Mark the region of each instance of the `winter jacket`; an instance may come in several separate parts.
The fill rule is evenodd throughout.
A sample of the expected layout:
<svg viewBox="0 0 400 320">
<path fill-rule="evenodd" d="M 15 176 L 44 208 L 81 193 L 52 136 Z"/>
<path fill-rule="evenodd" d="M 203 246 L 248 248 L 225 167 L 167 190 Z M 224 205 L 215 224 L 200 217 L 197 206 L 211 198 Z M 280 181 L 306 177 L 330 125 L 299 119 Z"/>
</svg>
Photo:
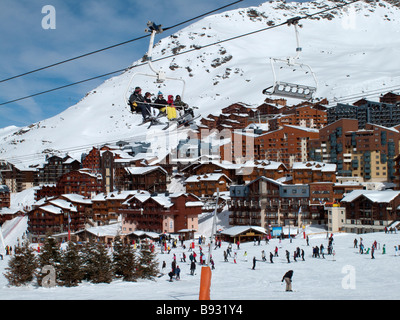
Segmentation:
<svg viewBox="0 0 400 320">
<path fill-rule="evenodd" d="M 286 272 L 282 279 L 282 283 L 283 282 L 285 278 L 289 278 L 291 282 L 291 280 L 293 275 L 293 270 L 288 270 L 290 271 Z"/>
</svg>

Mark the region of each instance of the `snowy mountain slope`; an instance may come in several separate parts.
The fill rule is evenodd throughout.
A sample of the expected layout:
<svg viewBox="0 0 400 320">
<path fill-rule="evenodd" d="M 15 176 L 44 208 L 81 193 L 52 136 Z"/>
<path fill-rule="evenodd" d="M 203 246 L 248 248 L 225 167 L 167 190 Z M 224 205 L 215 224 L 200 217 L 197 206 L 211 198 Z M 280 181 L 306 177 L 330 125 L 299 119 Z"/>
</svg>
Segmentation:
<svg viewBox="0 0 400 320">
<path fill-rule="evenodd" d="M 203 116 L 213 113 L 217 114 L 223 108 L 235 102 L 243 102 L 256 106 L 262 103 L 266 97 L 260 91 L 272 84 L 272 75 L 268 57 L 287 57 L 295 54 L 295 36 L 293 27 L 284 26 L 210 46 L 206 46 L 230 38 L 284 22 L 290 17 L 311 14 L 336 5 L 334 1 L 325 1 L 302 3 L 271 2 L 253 8 L 237 9 L 205 18 L 158 42 L 153 51 L 154 68 L 165 71 L 168 77 L 185 79 L 186 85 L 184 93 L 180 82 L 171 80 L 163 84 L 154 84 L 152 78 L 136 75 L 132 82 L 130 91 L 137 85 L 154 94 L 161 90 L 166 95 L 183 94 L 183 100 L 193 106 L 199 107 L 198 112 Z M 382 1 L 375 4 L 360 2 L 300 22 L 300 44 L 303 49 L 299 58 L 304 62 L 311 65 L 318 78 L 318 97 L 331 99 L 379 89 L 384 93 L 386 88 L 400 87 L 400 62 L 397 58 L 400 50 L 400 8 Z M 87 152 L 92 146 L 120 140 L 138 141 L 151 140 L 153 152 L 165 153 L 164 147 L 169 143 L 159 125 L 148 130 L 143 126 L 138 126 L 142 116 L 130 113 L 125 102 L 129 82 L 134 74 L 139 72 L 153 74 L 146 64 L 145 66 L 131 68 L 121 75 L 109 79 L 86 95 L 80 102 L 56 116 L 14 131 L 6 128 L 0 131 L 0 157 L 14 161 L 22 161 L 26 165 L 43 161 L 45 154 L 51 152 L 67 152 L 72 156 L 80 157 L 81 152 Z M 308 83 L 308 75 L 290 70 L 281 76 L 289 76 L 288 82 Z M 186 137 L 182 131 L 179 136 L 174 133 L 169 148 L 181 137 Z M 132 66 L 142 63 L 138 60 Z M 157 35 L 156 41 L 163 35 Z"/>
</svg>

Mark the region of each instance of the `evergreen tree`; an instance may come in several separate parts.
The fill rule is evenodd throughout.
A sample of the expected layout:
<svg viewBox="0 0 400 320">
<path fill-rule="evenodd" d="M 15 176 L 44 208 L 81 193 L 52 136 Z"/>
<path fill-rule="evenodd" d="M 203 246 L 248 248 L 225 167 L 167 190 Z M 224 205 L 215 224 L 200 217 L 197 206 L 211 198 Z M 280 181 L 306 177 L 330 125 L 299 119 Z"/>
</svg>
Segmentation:
<svg viewBox="0 0 400 320">
<path fill-rule="evenodd" d="M 157 260 L 156 259 L 156 255 L 154 251 L 155 250 L 152 250 L 148 244 L 144 243 L 140 251 L 139 260 L 138 271 L 138 275 L 140 278 L 153 280 L 155 276 L 157 276 L 159 272 L 158 266 L 159 264 Z"/>
<path fill-rule="evenodd" d="M 123 277 L 125 264 L 124 259 L 125 261 L 125 248 L 119 235 L 117 235 L 114 240 L 113 251 L 113 258 L 114 272 L 117 278 L 122 277 Z"/>
<path fill-rule="evenodd" d="M 15 250 L 14 254 L 9 261 L 8 266 L 4 275 L 8 281 L 9 285 L 16 286 L 21 286 L 32 282 L 36 274 L 37 260 L 34 251 L 29 246 L 29 242 L 25 241 L 22 246 L 18 245 Z"/>
<path fill-rule="evenodd" d="M 60 284 L 69 287 L 76 286 L 82 281 L 84 276 L 84 272 L 82 268 L 82 258 L 79 252 L 79 249 L 77 245 L 71 241 L 70 241 L 66 250 L 62 255 L 61 259 L 61 263 L 59 276 L 59 280 Z"/>
<path fill-rule="evenodd" d="M 93 240 L 89 240 L 91 241 L 86 242 L 84 247 L 82 251 L 82 263 L 83 279 L 88 280 L 86 281 L 91 281 L 92 277 L 94 276 L 94 272 L 95 272 L 92 268 L 95 258 L 96 244 Z"/>
<path fill-rule="evenodd" d="M 107 251 L 104 245 L 100 243 L 95 245 L 95 249 L 93 252 L 93 259 L 90 261 L 88 266 L 90 271 L 90 281 L 94 283 L 110 283 L 113 279 L 114 276 L 113 271 L 113 267 L 112 260 Z"/>
<path fill-rule="evenodd" d="M 50 266 L 54 267 L 56 274 L 56 279 L 59 272 L 61 261 L 61 254 L 59 245 L 56 241 L 51 235 L 47 235 L 44 244 L 38 257 L 40 271 L 46 266 Z M 38 284 L 42 286 L 42 280 L 45 274 L 40 272 L 40 273 L 37 276 Z"/>
<path fill-rule="evenodd" d="M 134 253 L 130 244 L 123 244 L 120 237 L 118 235 L 114 241 L 113 262 L 114 268 L 114 272 L 117 277 L 121 277 L 125 281 L 136 281 L 138 276 L 137 275 L 137 269 L 138 265 L 137 263 L 137 259 Z"/>
</svg>

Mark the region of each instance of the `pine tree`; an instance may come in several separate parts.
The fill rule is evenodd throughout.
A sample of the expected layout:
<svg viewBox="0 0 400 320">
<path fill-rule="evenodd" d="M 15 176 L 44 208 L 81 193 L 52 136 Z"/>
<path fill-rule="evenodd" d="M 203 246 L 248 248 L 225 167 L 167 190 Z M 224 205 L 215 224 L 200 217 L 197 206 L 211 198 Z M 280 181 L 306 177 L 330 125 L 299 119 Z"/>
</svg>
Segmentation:
<svg viewBox="0 0 400 320">
<path fill-rule="evenodd" d="M 114 275 L 113 272 L 113 268 L 112 261 L 104 245 L 100 243 L 98 243 L 95 248 L 93 252 L 93 258 L 90 262 L 88 267 L 89 267 L 91 274 L 90 278 L 91 282 L 96 283 L 110 283 L 113 279 Z"/>
<path fill-rule="evenodd" d="M 8 266 L 6 269 L 7 272 L 4 275 L 8 281 L 9 285 L 16 286 L 21 286 L 32 282 L 36 274 L 37 260 L 34 251 L 29 246 L 29 242 L 25 241 L 22 246 L 18 245 L 15 250 L 14 254 L 9 261 Z"/>
<path fill-rule="evenodd" d="M 116 276 L 118 278 L 123 276 L 124 272 L 125 262 L 124 264 L 125 254 L 125 249 L 121 239 L 120 236 L 116 236 L 114 240 L 113 253 L 113 258 L 114 272 Z"/>
<path fill-rule="evenodd" d="M 158 266 L 159 264 L 157 260 L 156 259 L 156 255 L 153 250 L 151 250 L 149 245 L 148 244 L 144 244 L 141 249 L 140 252 L 139 258 L 138 275 L 140 278 L 146 279 L 153 280 L 155 276 L 157 276 L 159 272 Z"/>
<path fill-rule="evenodd" d="M 121 277 L 125 281 L 136 281 L 138 277 L 137 273 L 137 269 L 138 265 L 136 256 L 131 247 L 130 244 L 123 244 L 120 237 L 118 235 L 114 241 L 113 263 L 114 267 L 114 272 L 117 277 Z"/>
<path fill-rule="evenodd" d="M 91 239 L 90 241 L 86 242 L 84 247 L 82 251 L 82 264 L 83 278 L 88 281 L 92 281 L 91 280 L 94 275 L 94 271 L 95 272 L 92 268 L 95 259 L 96 243 Z"/>
<path fill-rule="evenodd" d="M 59 280 L 60 284 L 69 287 L 76 286 L 82 281 L 84 276 L 84 272 L 82 268 L 82 258 L 79 252 L 79 249 L 77 245 L 71 241 L 70 241 L 66 250 L 62 255 L 61 259 L 61 263 L 59 276 Z"/>
<path fill-rule="evenodd" d="M 61 254 L 59 245 L 56 241 L 51 235 L 47 235 L 44 244 L 38 257 L 38 261 L 40 270 L 43 270 L 44 266 L 49 266 L 54 267 L 56 274 L 57 279 L 59 271 L 61 262 Z M 38 284 L 42 286 L 42 280 L 45 274 L 40 272 L 37 276 Z"/>
</svg>

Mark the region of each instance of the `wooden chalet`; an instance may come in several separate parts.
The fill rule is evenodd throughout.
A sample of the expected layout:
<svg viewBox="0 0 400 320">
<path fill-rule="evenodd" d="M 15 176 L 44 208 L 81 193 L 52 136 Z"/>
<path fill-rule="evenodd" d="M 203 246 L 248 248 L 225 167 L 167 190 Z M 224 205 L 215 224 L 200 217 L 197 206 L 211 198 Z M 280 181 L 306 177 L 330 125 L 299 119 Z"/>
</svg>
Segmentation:
<svg viewBox="0 0 400 320">
<path fill-rule="evenodd" d="M 32 242 L 41 242 L 47 233 L 53 234 L 58 233 L 67 232 L 69 227 L 71 231 L 76 231 L 84 227 L 81 219 L 74 214 L 78 209 L 69 202 L 62 199 L 53 198 L 47 200 L 43 199 L 36 203 L 33 209 L 28 212 L 28 229 Z M 69 223 L 69 218 L 71 218 L 71 223 Z"/>
<path fill-rule="evenodd" d="M 126 175 L 125 182 L 126 190 L 145 190 L 151 192 L 163 192 L 167 191 L 167 179 L 168 175 L 167 171 L 160 166 L 149 166 L 145 167 L 125 167 Z"/>
<path fill-rule="evenodd" d="M 207 173 L 205 174 L 189 176 L 185 181 L 186 191 L 194 194 L 199 197 L 206 198 L 212 198 L 217 191 L 218 188 L 220 192 L 228 191 L 232 180 L 223 173 Z"/>
<path fill-rule="evenodd" d="M 128 199 L 125 203 L 126 207 L 118 211 L 122 214 L 122 234 L 128 234 L 136 230 L 149 231 L 160 233 L 176 233 L 182 229 L 187 229 L 198 230 L 198 215 L 201 214 L 202 203 L 195 195 L 182 193 L 174 194 L 149 194 L 148 192 L 142 191 Z"/>
<path fill-rule="evenodd" d="M 0 185 L 0 208 L 5 208 L 10 207 L 10 190 L 8 186 L 6 185 Z"/>
<path fill-rule="evenodd" d="M 382 231 L 392 223 L 400 218 L 400 191 L 386 190 L 382 191 L 374 190 L 355 190 L 345 195 L 339 204 L 345 208 L 346 216 L 346 221 L 344 224 L 344 231 L 349 232 L 358 233 L 375 232 Z"/>
</svg>

